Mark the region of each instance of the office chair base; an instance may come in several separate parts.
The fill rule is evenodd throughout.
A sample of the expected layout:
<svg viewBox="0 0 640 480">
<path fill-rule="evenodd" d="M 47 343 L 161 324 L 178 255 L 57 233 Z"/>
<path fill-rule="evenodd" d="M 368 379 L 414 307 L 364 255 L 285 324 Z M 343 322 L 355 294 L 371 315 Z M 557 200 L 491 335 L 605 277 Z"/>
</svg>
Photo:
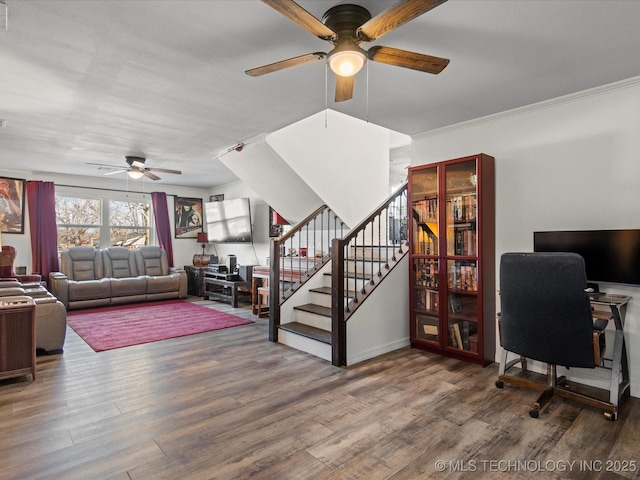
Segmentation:
<svg viewBox="0 0 640 480">
<path fill-rule="evenodd" d="M 551 399 L 556 396 L 580 403 L 589 406 L 602 409 L 605 419 L 612 421 L 616 420 L 618 415 L 618 405 L 601 399 L 572 390 L 571 385 L 564 375 L 557 378 L 556 365 L 547 365 L 547 371 L 546 378 L 541 374 L 534 373 L 526 369 L 526 359 L 520 358 L 507 362 L 504 352 L 500 367 L 498 379 L 495 383 L 497 388 L 503 388 L 505 383 L 527 388 L 541 392 L 533 406 L 529 411 L 529 415 L 533 418 L 539 418 L 540 412 Z M 507 371 L 517 364 L 521 364 L 521 370 L 515 375 L 508 375 Z"/>
</svg>

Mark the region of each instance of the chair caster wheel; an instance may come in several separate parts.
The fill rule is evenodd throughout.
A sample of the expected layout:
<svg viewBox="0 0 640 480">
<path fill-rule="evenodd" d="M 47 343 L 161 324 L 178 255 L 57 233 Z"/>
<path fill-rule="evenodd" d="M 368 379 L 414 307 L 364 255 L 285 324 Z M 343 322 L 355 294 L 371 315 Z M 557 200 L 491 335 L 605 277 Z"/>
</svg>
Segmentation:
<svg viewBox="0 0 640 480">
<path fill-rule="evenodd" d="M 495 383 L 495 386 L 498 388 L 502 389 L 504 386 L 504 382 L 503 382 L 499 380 L 498 379 Z"/>
<path fill-rule="evenodd" d="M 606 411 L 605 410 L 604 415 L 605 419 L 612 421 L 616 420 L 616 415 L 614 412 Z"/>
<path fill-rule="evenodd" d="M 535 418 L 539 418 L 539 410 L 537 409 L 531 409 L 529 412 L 530 417 Z"/>
</svg>

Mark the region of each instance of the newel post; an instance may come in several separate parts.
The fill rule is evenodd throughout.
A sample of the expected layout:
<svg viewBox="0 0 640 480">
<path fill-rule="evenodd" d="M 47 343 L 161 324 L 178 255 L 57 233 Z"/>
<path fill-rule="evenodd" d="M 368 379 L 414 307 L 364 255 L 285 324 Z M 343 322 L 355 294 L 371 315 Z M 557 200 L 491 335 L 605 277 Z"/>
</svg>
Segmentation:
<svg viewBox="0 0 640 480">
<path fill-rule="evenodd" d="M 332 242 L 332 314 L 332 364 L 335 366 L 342 366 L 346 365 L 346 333 L 345 310 L 345 275 L 343 266 L 345 257 L 344 252 L 344 241 L 336 237 Z"/>
</svg>

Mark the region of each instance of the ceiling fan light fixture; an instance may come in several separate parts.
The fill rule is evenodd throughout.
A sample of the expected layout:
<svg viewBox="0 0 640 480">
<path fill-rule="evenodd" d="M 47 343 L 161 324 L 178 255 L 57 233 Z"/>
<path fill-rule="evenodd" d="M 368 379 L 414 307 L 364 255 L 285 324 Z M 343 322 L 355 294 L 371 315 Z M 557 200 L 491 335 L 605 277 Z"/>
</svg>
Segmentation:
<svg viewBox="0 0 640 480">
<path fill-rule="evenodd" d="M 132 169 L 127 172 L 130 178 L 135 179 L 139 179 L 143 176 L 143 172 L 139 169 Z"/>
<path fill-rule="evenodd" d="M 328 56 L 327 60 L 332 71 L 337 75 L 345 77 L 350 77 L 356 75 L 363 67 L 367 59 L 366 53 L 351 39 L 343 39 L 347 41 L 341 41 Z"/>
</svg>

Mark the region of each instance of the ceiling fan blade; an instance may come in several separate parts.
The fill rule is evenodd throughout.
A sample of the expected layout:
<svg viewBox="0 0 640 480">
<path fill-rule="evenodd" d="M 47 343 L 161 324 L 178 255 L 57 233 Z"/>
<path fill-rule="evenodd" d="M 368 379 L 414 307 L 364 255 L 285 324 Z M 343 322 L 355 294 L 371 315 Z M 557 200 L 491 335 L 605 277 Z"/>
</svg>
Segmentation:
<svg viewBox="0 0 640 480">
<path fill-rule="evenodd" d="M 379 38 L 392 30 L 417 17 L 443 3 L 448 0 L 406 0 L 398 4 L 390 7 L 362 25 L 357 31 L 358 38 L 362 41 L 369 42 Z"/>
<path fill-rule="evenodd" d="M 147 171 L 151 171 L 165 173 L 182 175 L 182 172 L 178 170 L 167 169 L 159 168 L 147 168 L 145 170 Z"/>
<path fill-rule="evenodd" d="M 102 167 L 114 169 L 121 169 L 123 168 L 119 165 L 113 165 L 97 163 L 85 162 L 86 165 L 89 165 Z"/>
<path fill-rule="evenodd" d="M 441 58 L 389 47 L 379 46 L 374 46 L 368 50 L 368 58 L 373 61 L 401 67 L 408 68 L 428 73 L 437 74 L 441 72 L 449 63 L 450 59 Z"/>
<path fill-rule="evenodd" d="M 134 167 L 139 168 L 143 168 L 145 165 L 145 163 L 137 160 L 133 160 L 131 163 L 131 166 Z"/>
<path fill-rule="evenodd" d="M 314 62 L 321 60 L 327 56 L 324 52 L 315 52 L 296 57 L 257 67 L 245 71 L 246 74 L 255 77 L 292 67 Z"/>
<path fill-rule="evenodd" d="M 112 172 L 108 172 L 103 174 L 105 176 L 118 174 L 127 172 L 129 170 L 122 169 L 120 169 Z"/>
<path fill-rule="evenodd" d="M 153 180 L 160 180 L 160 177 L 159 177 L 148 171 L 148 169 L 143 169 L 142 171 L 143 175 Z"/>
<path fill-rule="evenodd" d="M 335 102 L 340 102 L 348 100 L 353 97 L 354 86 L 355 80 L 355 76 L 347 77 L 336 75 L 336 83 L 335 98 Z"/>
<path fill-rule="evenodd" d="M 292 21 L 312 34 L 324 40 L 330 40 L 336 37 L 336 33 L 324 24 L 318 19 L 292 0 L 261 0 L 266 4 L 288 18 Z"/>
</svg>

